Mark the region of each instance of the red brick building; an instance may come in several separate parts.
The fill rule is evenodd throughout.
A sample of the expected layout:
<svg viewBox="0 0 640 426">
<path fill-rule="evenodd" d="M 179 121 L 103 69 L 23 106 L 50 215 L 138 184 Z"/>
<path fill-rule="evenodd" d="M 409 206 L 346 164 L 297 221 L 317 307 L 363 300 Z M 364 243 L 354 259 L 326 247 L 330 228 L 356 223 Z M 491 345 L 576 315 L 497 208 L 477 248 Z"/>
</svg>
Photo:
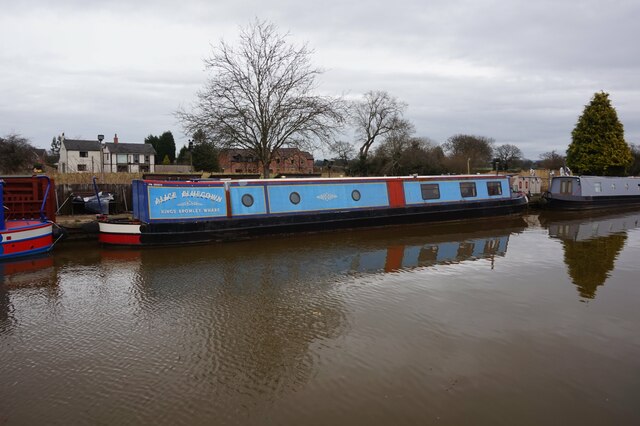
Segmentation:
<svg viewBox="0 0 640 426">
<path fill-rule="evenodd" d="M 308 152 L 302 151 L 297 148 L 281 148 L 277 152 L 269 167 L 271 175 L 284 174 L 312 174 L 314 171 L 313 166 L 314 160 L 312 155 Z M 219 158 L 219 163 L 223 173 L 262 173 L 262 165 L 251 151 L 246 149 L 231 149 L 221 151 Z"/>
</svg>

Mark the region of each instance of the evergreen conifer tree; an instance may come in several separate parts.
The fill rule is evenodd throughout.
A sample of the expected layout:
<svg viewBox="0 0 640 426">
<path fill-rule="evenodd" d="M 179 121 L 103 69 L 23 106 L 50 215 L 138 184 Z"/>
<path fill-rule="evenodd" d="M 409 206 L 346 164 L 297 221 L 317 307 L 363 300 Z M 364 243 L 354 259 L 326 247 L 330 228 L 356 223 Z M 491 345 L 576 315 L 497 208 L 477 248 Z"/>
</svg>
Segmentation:
<svg viewBox="0 0 640 426">
<path fill-rule="evenodd" d="M 622 123 L 618 119 L 616 111 L 611 105 L 608 92 L 595 93 L 589 105 L 587 104 L 572 133 L 572 141 L 567 150 L 567 165 L 575 172 L 581 174 L 610 176 L 623 175 L 631 164 L 633 159 L 630 148 L 624 139 L 624 131 Z"/>
</svg>

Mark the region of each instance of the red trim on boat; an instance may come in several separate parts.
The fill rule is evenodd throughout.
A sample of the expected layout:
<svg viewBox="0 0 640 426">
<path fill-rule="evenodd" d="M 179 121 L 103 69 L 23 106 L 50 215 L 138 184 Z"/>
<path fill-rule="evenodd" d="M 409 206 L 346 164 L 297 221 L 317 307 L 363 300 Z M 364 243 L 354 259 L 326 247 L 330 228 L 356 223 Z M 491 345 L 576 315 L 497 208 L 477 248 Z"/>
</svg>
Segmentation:
<svg viewBox="0 0 640 426">
<path fill-rule="evenodd" d="M 405 197 L 403 185 L 403 181 L 393 180 L 387 180 L 387 189 L 389 196 L 389 207 L 393 208 L 398 207 L 405 207 Z"/>
<path fill-rule="evenodd" d="M 47 248 L 53 244 L 53 237 L 51 233 L 40 237 L 23 240 L 10 240 L 3 243 L 3 250 L 2 254 L 7 256 L 22 252 L 26 253 L 35 250 Z"/>
<path fill-rule="evenodd" d="M 141 245 L 140 234 L 135 234 L 109 233 L 99 232 L 99 242 L 104 244 L 123 245 Z"/>
</svg>

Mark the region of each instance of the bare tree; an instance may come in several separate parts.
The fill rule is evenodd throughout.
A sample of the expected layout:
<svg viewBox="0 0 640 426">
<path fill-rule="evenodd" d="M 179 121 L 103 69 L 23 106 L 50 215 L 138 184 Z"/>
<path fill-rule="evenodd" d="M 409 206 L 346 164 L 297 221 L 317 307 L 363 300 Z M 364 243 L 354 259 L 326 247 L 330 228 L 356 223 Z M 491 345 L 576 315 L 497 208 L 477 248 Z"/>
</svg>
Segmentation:
<svg viewBox="0 0 640 426">
<path fill-rule="evenodd" d="M 459 134 L 451 137 L 442 145 L 447 157 L 448 166 L 452 171 L 460 173 L 469 172 L 473 169 L 488 165 L 492 156 L 494 139 L 481 136 Z"/>
<path fill-rule="evenodd" d="M 523 153 L 517 146 L 510 144 L 504 144 L 495 148 L 494 153 L 495 157 L 499 160 L 502 167 L 506 169 L 515 162 L 523 157 Z"/>
<path fill-rule="evenodd" d="M 354 147 L 349 142 L 343 141 L 337 141 L 330 144 L 330 148 L 332 152 L 336 154 L 336 158 L 340 160 L 345 164 L 346 164 L 353 158 L 355 151 Z"/>
<path fill-rule="evenodd" d="M 262 21 L 255 21 L 241 31 L 239 45 L 233 46 L 222 40 L 219 45 L 205 61 L 205 65 L 211 74 L 205 88 L 200 91 L 192 111 L 179 110 L 176 114 L 189 134 L 201 128 L 223 147 L 248 149 L 262 164 L 264 177 L 269 177 L 269 165 L 281 147 L 307 147 L 314 142 L 320 141 L 329 142 L 337 128 L 343 123 L 343 109 L 341 99 L 314 95 L 316 78 L 322 71 L 310 65 L 311 52 L 306 45 L 295 47 L 287 43 L 288 34 L 279 34 L 275 25 Z"/>
<path fill-rule="evenodd" d="M 551 170 L 555 170 L 560 168 L 564 166 L 566 162 L 565 156 L 560 155 L 554 150 L 552 151 L 543 153 L 539 155 L 540 160 L 540 164 L 543 168 Z"/>
<path fill-rule="evenodd" d="M 30 172 L 34 165 L 35 159 L 35 148 L 30 144 L 29 140 L 17 134 L 9 134 L 4 137 L 0 137 L 0 173 L 12 174 L 15 173 L 26 173 Z"/>
<path fill-rule="evenodd" d="M 353 109 L 353 118 L 356 129 L 356 133 L 362 144 L 359 150 L 359 155 L 361 160 L 365 160 L 371 147 L 377 138 L 383 137 L 407 122 L 402 120 L 402 116 L 407 105 L 385 91 L 370 91 L 364 94 L 364 99 L 354 104 Z"/>
</svg>

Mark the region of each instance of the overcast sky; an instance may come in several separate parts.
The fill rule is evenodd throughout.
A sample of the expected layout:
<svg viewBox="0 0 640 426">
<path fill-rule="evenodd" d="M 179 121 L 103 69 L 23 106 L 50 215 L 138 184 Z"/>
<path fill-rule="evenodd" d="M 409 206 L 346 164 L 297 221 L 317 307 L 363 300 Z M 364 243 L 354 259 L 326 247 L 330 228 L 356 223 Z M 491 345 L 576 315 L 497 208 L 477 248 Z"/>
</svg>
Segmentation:
<svg viewBox="0 0 640 426">
<path fill-rule="evenodd" d="M 406 117 L 413 122 L 419 135 L 441 143 L 454 134 L 466 133 L 494 138 L 497 145 L 509 143 L 519 146 L 527 158 L 536 160 L 543 151 L 566 151 L 576 121 L 595 92 L 606 90 L 624 125 L 627 142 L 640 144 L 640 2 L 636 0 L 505 0 L 364 0 L 267 0 L 180 0 L 131 0 L 90 2 L 82 0 L 3 0 L 0 16 L 0 135 L 17 132 L 39 147 L 50 148 L 51 138 L 63 132 L 69 138 L 95 139 L 97 134 L 104 134 L 108 142 L 116 132 L 121 142 L 142 142 L 147 135 L 172 130 L 179 148 L 188 140 L 172 113 L 181 106 L 188 106 L 207 78 L 202 61 L 222 38 L 234 44 L 240 29 L 256 18 L 274 23 L 283 32 L 290 32 L 292 44 L 307 43 L 314 51 L 313 64 L 326 70 L 319 80 L 319 89 L 326 94 L 357 98 L 369 90 L 384 90 L 408 104 Z M 354 140 L 349 132 L 344 139 Z"/>
</svg>

